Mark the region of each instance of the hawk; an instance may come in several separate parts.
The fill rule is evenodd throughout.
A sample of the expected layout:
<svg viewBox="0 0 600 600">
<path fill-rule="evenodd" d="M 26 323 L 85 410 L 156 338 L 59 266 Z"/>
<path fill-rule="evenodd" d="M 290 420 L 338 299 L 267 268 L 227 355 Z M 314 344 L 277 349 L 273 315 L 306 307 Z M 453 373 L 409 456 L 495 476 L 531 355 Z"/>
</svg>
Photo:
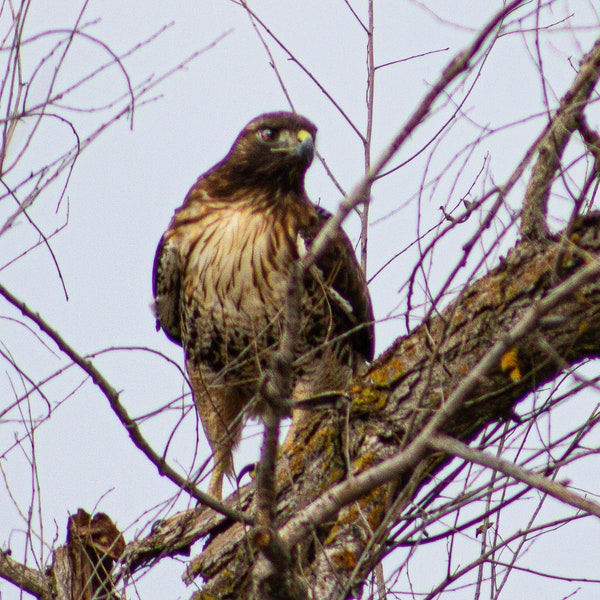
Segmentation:
<svg viewBox="0 0 600 600">
<path fill-rule="evenodd" d="M 214 466 L 208 492 L 220 499 L 224 474 L 231 474 L 233 450 L 240 439 L 244 418 L 259 415 L 264 410 L 259 395 L 259 383 L 282 334 L 284 310 L 291 266 L 306 253 L 313 239 L 331 214 L 309 201 L 304 186 L 305 174 L 313 159 L 316 128 L 308 119 L 294 113 L 278 112 L 258 116 L 244 128 L 223 160 L 200 176 L 173 217 L 158 246 L 154 262 L 153 287 L 157 325 L 173 341 L 183 346 L 186 366 L 199 416 L 213 453 Z M 299 331 L 295 331 L 295 359 L 292 366 L 294 401 L 322 392 L 344 388 L 362 365 L 373 358 L 373 313 L 366 282 L 347 236 L 338 230 L 318 262 L 304 274 Z"/>
</svg>

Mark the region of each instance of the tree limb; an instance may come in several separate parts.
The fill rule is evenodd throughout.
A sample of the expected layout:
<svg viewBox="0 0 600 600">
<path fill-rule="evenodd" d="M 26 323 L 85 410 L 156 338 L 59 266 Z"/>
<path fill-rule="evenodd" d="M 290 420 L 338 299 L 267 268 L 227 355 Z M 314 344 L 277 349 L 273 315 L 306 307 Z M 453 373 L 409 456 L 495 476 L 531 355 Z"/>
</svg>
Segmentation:
<svg viewBox="0 0 600 600">
<path fill-rule="evenodd" d="M 52 592 L 50 582 L 50 578 L 39 571 L 28 567 L 12 559 L 8 552 L 4 551 L 0 551 L 0 577 L 13 584 L 20 590 L 23 590 L 33 595 L 41 600 L 52 600 Z"/>
<path fill-rule="evenodd" d="M 543 475 L 529 471 L 512 462 L 503 459 L 482 451 L 475 450 L 460 442 L 446 435 L 439 434 L 432 437 L 428 443 L 433 448 L 451 455 L 458 456 L 470 462 L 489 467 L 545 493 L 564 503 L 596 516 L 600 517 L 600 504 L 582 497 L 567 489 L 565 485 L 552 481 Z"/>
<path fill-rule="evenodd" d="M 135 420 L 130 417 L 125 407 L 121 402 L 119 393 L 108 381 L 90 360 L 80 354 L 38 313 L 32 310 L 0 283 L 0 295 L 19 310 L 24 316 L 33 322 L 51 339 L 56 343 L 60 350 L 87 374 L 107 399 L 111 408 L 125 428 L 129 436 L 137 448 L 141 450 L 156 467 L 160 474 L 167 477 L 179 487 L 204 504 L 234 519 L 251 522 L 251 518 L 224 504 L 197 488 L 193 482 L 183 477 L 169 465 L 165 459 L 154 450 L 142 434 Z"/>
<path fill-rule="evenodd" d="M 560 168 L 562 155 L 572 134 L 580 128 L 580 123 L 585 123 L 581 116 L 600 77 L 600 40 L 597 40 L 592 49 L 584 58 L 574 82 L 562 99 L 556 114 L 549 123 L 538 147 L 538 159 L 534 167 L 524 198 L 521 225 L 521 235 L 532 240 L 544 240 L 548 234 L 548 227 L 546 221 L 548 200 L 555 175 Z"/>
</svg>

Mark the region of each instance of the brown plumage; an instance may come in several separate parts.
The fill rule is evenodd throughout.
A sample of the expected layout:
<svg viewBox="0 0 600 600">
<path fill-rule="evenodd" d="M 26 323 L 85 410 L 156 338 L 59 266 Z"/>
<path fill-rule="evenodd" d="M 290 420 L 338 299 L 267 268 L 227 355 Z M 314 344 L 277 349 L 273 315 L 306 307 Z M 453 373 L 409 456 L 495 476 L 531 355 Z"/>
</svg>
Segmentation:
<svg viewBox="0 0 600 600">
<path fill-rule="evenodd" d="M 304 190 L 304 175 L 313 158 L 316 127 L 308 120 L 296 114 L 281 112 L 262 115 L 250 122 L 239 135 L 226 157 L 197 180 L 160 241 L 154 262 L 153 285 L 157 323 L 171 340 L 184 346 L 186 366 L 198 412 L 213 453 L 215 463 L 208 492 L 220 498 L 223 474 L 231 472 L 232 451 L 239 440 L 244 417 L 261 413 L 261 402 L 257 398 L 258 384 L 282 333 L 284 304 L 291 266 L 305 251 L 330 214 L 310 202 Z M 344 388 L 362 364 L 373 356 L 373 314 L 366 284 L 347 236 L 339 231 L 315 266 L 306 274 L 302 294 L 301 326 L 296 333 L 293 398 L 298 400 L 320 392 Z"/>
</svg>

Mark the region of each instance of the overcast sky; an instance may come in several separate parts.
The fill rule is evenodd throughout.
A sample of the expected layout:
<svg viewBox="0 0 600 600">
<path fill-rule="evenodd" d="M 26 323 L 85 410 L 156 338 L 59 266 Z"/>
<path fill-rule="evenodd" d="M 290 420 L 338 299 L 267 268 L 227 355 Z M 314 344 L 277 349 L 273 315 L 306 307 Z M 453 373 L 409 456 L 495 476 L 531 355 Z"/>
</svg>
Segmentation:
<svg viewBox="0 0 600 600">
<path fill-rule="evenodd" d="M 68 225 L 49 241 L 68 295 L 67 299 L 51 253 L 43 245 L 0 271 L 1 282 L 46 319 L 82 355 L 110 349 L 94 361 L 117 389 L 132 416 L 150 413 L 187 392 L 177 365 L 182 366 L 182 350 L 156 331 L 151 310 L 151 270 L 156 245 L 173 212 L 197 177 L 225 155 L 243 124 L 264 111 L 290 109 L 263 46 L 244 10 L 227 0 L 167 1 L 91 0 L 81 20 L 89 37 L 76 37 L 59 73 L 57 88 L 65 87 L 111 58 L 103 44 L 119 56 L 167 26 L 159 36 L 122 61 L 132 86 L 166 73 L 203 48 L 204 52 L 158 85 L 136 107 L 132 119 L 124 118 L 107 128 L 78 158 L 61 201 L 66 173 L 42 195 L 30 214 L 46 236 L 68 221 Z M 475 177 L 484 168 L 488 182 L 503 182 L 544 124 L 543 92 L 530 37 L 515 34 L 499 39 L 479 77 L 471 77 L 455 97 L 462 99 L 472 83 L 462 114 L 425 153 L 375 186 L 371 211 L 369 277 L 441 219 L 440 204 L 450 210 L 481 193 L 484 181 Z M 134 447 L 109 409 L 105 398 L 73 367 L 43 387 L 55 412 L 34 434 L 42 512 L 34 511 L 33 527 L 49 543 L 63 543 L 68 514 L 80 507 L 112 516 L 129 541 L 149 523 L 188 505 Z M 376 7 L 375 64 L 413 58 L 377 70 L 373 146 L 374 158 L 393 137 L 451 57 L 471 41 L 476 31 L 503 3 L 478 0 L 429 1 L 381 0 Z M 345 2 L 339 0 L 256 0 L 250 5 L 294 55 L 327 90 L 358 129 L 365 132 L 365 33 Z M 353 128 L 305 73 L 267 36 L 268 42 L 295 108 L 318 125 L 317 148 L 343 189 L 348 192 L 364 172 L 363 146 Z M 569 20 L 541 40 L 551 106 L 571 82 L 576 64 L 598 34 L 600 26 L 591 0 L 558 1 L 543 15 L 546 24 Z M 0 548 L 15 548 L 14 559 L 23 559 L 23 521 L 5 487 L 25 513 L 31 501 L 30 445 L 12 447 L 23 431 L 14 413 L 0 435 L 0 452 L 7 485 L 0 484 Z M 25 37 L 55 29 L 24 47 L 23 68 L 32 99 L 41 98 L 52 77 L 55 55 L 33 76 L 36 65 L 76 22 L 82 3 L 76 0 L 34 1 L 27 16 Z M 369 283 L 374 302 L 378 353 L 405 331 L 405 280 L 418 254 L 414 245 Z M 89 111 L 128 94 L 128 81 L 116 65 L 65 97 L 64 106 L 84 108 L 89 112 L 63 111 L 75 122 L 82 139 L 112 115 L 115 109 Z M 68 365 L 51 344 L 45 349 L 31 332 L 13 320 L 18 313 L 3 305 L 0 341 L 35 382 Z M 547 561 L 546 571 L 592 575 L 598 554 L 598 524 L 587 522 L 561 538 L 560 547 L 530 550 Z M 36 135 L 7 180 L 14 185 L 74 142 L 68 126 L 51 120 Z M 184 564 L 166 563 L 138 583 L 139 596 L 145 600 L 186 597 L 192 593 L 180 582 Z M 435 288 L 460 259 L 460 246 L 476 224 L 469 224 L 447 240 L 423 274 Z M 195 417 L 190 412 L 171 441 L 168 458 L 187 472 L 194 460 L 197 435 Z M 0 241 L 1 264 L 6 264 L 37 241 L 40 235 L 22 218 Z M 342 196 L 316 160 L 306 181 L 310 197 L 333 212 Z M 145 435 L 161 450 L 181 417 L 181 400 L 166 415 L 143 422 Z M 434 116 L 393 162 L 398 165 L 420 150 L 451 114 L 451 105 Z M 11 402 L 23 385 L 7 365 L 0 375 L 0 405 Z M 238 467 L 254 459 L 259 428 L 251 425 Z M 520 121 L 524 122 L 497 133 L 465 152 L 465 147 L 485 131 Z M 421 585 L 432 567 L 426 549 L 413 575 Z M 564 582 L 553 582 L 550 595 L 511 596 L 561 598 L 574 589 Z M 48 411 L 45 401 L 38 396 L 29 402 L 32 418 L 41 418 Z M 12 587 L 0 580 L 0 600 L 20 597 Z M 122 347 L 147 347 L 169 356 L 176 366 L 145 350 L 116 350 Z M 5 4 L 0 11 L 0 30 L 4 36 L 11 21 Z M 194 468 L 209 455 L 201 433 Z M 2 223 L 16 206 L 7 198 L 0 206 Z M 352 217 L 344 227 L 357 242 L 358 218 Z M 25 122 L 12 142 L 17 149 L 29 132 Z M 366 22 L 365 2 L 352 2 L 352 6 Z M 592 550 L 583 556 L 574 549 L 587 539 Z M 519 589 L 536 580 L 515 576 Z M 505 251 L 513 239 L 511 232 L 497 252 Z M 562 207 L 556 204 L 555 217 L 559 227 Z M 423 311 L 416 307 L 411 327 Z M 593 598 L 586 589 L 576 598 Z M 482 268 L 495 264 L 497 253 Z"/>
</svg>

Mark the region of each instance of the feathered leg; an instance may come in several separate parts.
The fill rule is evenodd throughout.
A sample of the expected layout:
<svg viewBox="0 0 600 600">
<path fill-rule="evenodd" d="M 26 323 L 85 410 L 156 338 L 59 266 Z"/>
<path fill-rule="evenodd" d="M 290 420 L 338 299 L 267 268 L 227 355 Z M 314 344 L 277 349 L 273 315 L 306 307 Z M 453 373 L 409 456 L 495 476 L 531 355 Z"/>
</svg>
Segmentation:
<svg viewBox="0 0 600 600">
<path fill-rule="evenodd" d="M 195 403 L 206 435 L 212 450 L 214 464 L 208 489 L 208 493 L 218 499 L 222 498 L 223 476 L 232 474 L 232 457 L 233 451 L 240 439 L 243 422 L 242 418 L 244 403 L 235 389 L 223 383 L 213 383 L 217 375 L 200 368 L 188 361 L 187 368 L 192 386 Z"/>
</svg>

